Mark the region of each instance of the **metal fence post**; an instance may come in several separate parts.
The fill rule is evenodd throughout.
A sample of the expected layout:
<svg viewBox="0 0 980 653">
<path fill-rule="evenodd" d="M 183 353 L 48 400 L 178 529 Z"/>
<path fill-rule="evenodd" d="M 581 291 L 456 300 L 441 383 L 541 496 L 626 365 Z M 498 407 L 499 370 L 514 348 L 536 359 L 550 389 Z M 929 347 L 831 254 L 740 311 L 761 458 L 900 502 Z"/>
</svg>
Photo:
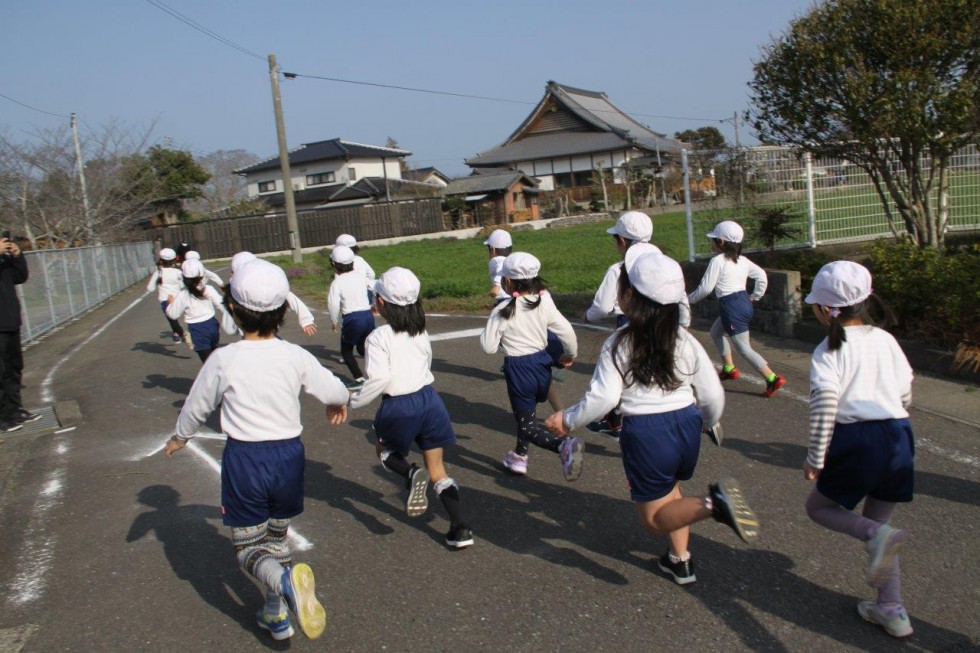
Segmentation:
<svg viewBox="0 0 980 653">
<path fill-rule="evenodd" d="M 69 311 L 71 316 L 74 317 L 75 315 L 74 301 L 69 280 L 69 276 L 66 257 L 62 255 L 61 259 L 63 272 L 65 280 L 69 305 Z"/>
<path fill-rule="evenodd" d="M 812 157 L 810 152 L 805 152 L 804 155 L 806 171 L 806 184 L 808 209 L 809 225 L 810 247 L 816 248 L 816 212 L 814 188 L 814 177 L 813 172 Z"/>
<path fill-rule="evenodd" d="M 28 341 L 32 340 L 34 336 L 32 330 L 30 315 L 30 311 L 27 308 L 24 301 L 23 294 L 22 284 L 17 284 L 15 288 L 21 306 L 22 322 L 26 327 L 27 342 Z"/>
<path fill-rule="evenodd" d="M 692 210 L 688 158 L 688 150 L 682 149 L 681 153 L 683 176 L 684 197 L 685 205 L 687 232 L 689 261 L 693 262 L 695 258 L 693 217 Z"/>
</svg>

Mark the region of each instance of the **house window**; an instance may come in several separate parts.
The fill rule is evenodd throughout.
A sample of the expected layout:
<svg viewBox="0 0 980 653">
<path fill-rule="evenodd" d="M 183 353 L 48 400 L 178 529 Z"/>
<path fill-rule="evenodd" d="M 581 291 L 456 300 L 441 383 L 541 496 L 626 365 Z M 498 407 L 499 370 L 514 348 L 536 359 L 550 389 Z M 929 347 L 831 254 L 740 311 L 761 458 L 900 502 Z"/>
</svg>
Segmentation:
<svg viewBox="0 0 980 653">
<path fill-rule="evenodd" d="M 319 173 L 306 176 L 306 185 L 311 186 L 332 183 L 335 181 L 335 176 L 334 172 L 326 172 L 324 173 Z"/>
<path fill-rule="evenodd" d="M 276 191 L 276 184 L 275 179 L 271 181 L 259 182 L 258 185 L 258 189 L 259 193 L 272 192 Z"/>
<path fill-rule="evenodd" d="M 556 173 L 553 175 L 554 181 L 554 188 L 570 188 L 572 185 L 572 173 Z"/>
<path fill-rule="evenodd" d="M 349 168 L 348 169 L 348 180 L 353 181 L 357 179 L 356 174 L 355 168 L 351 167 Z"/>
</svg>

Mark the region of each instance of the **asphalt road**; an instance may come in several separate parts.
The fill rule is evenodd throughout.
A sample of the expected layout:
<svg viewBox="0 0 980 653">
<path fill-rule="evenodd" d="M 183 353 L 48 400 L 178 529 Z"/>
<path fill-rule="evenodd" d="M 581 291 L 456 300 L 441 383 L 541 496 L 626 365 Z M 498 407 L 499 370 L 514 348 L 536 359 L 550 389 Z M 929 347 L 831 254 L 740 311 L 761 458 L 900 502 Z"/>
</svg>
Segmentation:
<svg viewBox="0 0 980 653">
<path fill-rule="evenodd" d="M 739 479 L 764 525 L 757 543 L 748 547 L 720 524 L 705 522 L 694 526 L 691 546 L 699 582 L 680 588 L 655 568 L 666 542 L 643 531 L 630 504 L 616 441 L 588 433 L 584 472 L 574 484 L 563 481 L 557 456 L 533 449 L 527 478 L 505 474 L 499 462 L 515 438 L 498 356 L 483 355 L 474 332 L 483 326 L 483 318 L 429 316 L 434 355 L 433 374 L 458 431 L 458 445 L 446 456 L 477 543 L 465 551 L 449 551 L 441 542 L 448 523 L 437 499 L 430 495 L 430 512 L 415 520 L 404 516 L 401 486 L 375 462 L 369 428 L 376 406 L 355 412 L 343 427 L 329 427 L 317 402 L 304 400 L 304 440 L 307 452 L 306 512 L 294 521 L 296 559 L 312 564 L 329 621 L 322 640 L 276 643 L 253 623 L 263 595 L 239 570 L 219 512 L 220 436 L 203 437 L 168 461 L 160 452 L 201 363 L 183 344 L 172 345 L 157 303 L 137 286 L 28 349 L 25 397 L 30 408 L 57 406 L 58 424 L 6 435 L 0 449 L 0 579 L 4 604 L 0 617 L 0 651 L 146 651 L 263 650 L 412 651 L 837 650 L 971 650 L 980 647 L 980 527 L 980 429 L 973 423 L 915 409 L 912 417 L 918 441 L 916 500 L 898 510 L 895 522 L 912 534 L 902 559 L 905 597 L 916 634 L 901 643 L 861 620 L 854 609 L 858 600 L 873 597 L 861 577 L 866 558 L 860 543 L 810 523 L 802 507 L 810 486 L 801 476 L 806 443 L 807 347 L 784 341 L 762 340 L 759 349 L 790 382 L 779 395 L 767 401 L 750 379 L 727 384 L 726 441 L 720 450 L 705 439 L 697 471 L 684 493 L 700 494 L 713 479 L 730 473 Z M 584 391 L 604 332 L 579 328 L 581 358 L 558 388 L 569 404 Z M 283 336 L 301 344 L 342 377 L 338 338 L 321 315 L 319 335 L 306 338 L 290 316 Z M 922 397 L 968 393 L 967 386 L 921 377 Z"/>
</svg>

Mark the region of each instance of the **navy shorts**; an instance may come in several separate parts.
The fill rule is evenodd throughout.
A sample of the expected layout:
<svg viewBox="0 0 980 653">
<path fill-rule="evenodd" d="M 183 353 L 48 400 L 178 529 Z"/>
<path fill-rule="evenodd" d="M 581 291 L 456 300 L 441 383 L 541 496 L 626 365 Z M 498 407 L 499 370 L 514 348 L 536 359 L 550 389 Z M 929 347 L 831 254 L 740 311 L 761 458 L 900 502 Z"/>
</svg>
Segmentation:
<svg viewBox="0 0 980 653">
<path fill-rule="evenodd" d="M 160 302 L 162 312 L 163 311 L 166 315 L 166 310 L 169 304 L 168 300 L 164 300 Z M 170 319 L 168 315 L 168 319 Z"/>
<path fill-rule="evenodd" d="M 619 441 L 622 453 L 622 458 L 632 500 L 637 503 L 657 500 L 671 493 L 677 482 L 689 480 L 693 475 L 699 457 L 702 423 L 700 412 L 693 404 L 686 408 L 664 413 L 624 416 Z"/>
<path fill-rule="evenodd" d="M 628 319 L 625 314 L 621 314 L 616 316 L 616 328 L 618 329 L 622 327 L 628 323 Z"/>
<path fill-rule="evenodd" d="M 404 455 L 408 453 L 413 442 L 423 451 L 444 447 L 453 444 L 456 440 L 449 415 L 441 398 L 430 384 L 412 394 L 395 396 L 385 396 L 375 417 L 373 427 L 378 437 L 378 441 L 386 448 Z"/>
<path fill-rule="evenodd" d="M 341 336 L 341 343 L 356 346 L 359 351 L 363 351 L 365 341 L 367 337 L 375 328 L 375 322 L 373 314 L 370 310 L 365 310 L 347 314 L 342 317 Z"/>
<path fill-rule="evenodd" d="M 750 323 L 754 314 L 754 308 L 747 292 L 740 291 L 719 298 L 720 318 L 727 334 L 731 336 L 748 331 Z"/>
<path fill-rule="evenodd" d="M 305 456 L 304 447 L 299 437 L 289 439 L 258 442 L 245 442 L 228 438 L 222 456 L 221 481 L 222 486 L 221 497 L 223 522 L 226 526 L 235 527 L 257 526 L 272 518 L 284 520 L 303 513 Z"/>
<path fill-rule="evenodd" d="M 220 331 L 217 319 L 213 317 L 202 322 L 187 324 L 191 337 L 194 351 L 205 351 L 217 348 L 220 340 Z"/>
<path fill-rule="evenodd" d="M 551 360 L 551 366 L 558 368 L 562 368 L 560 360 L 565 354 L 564 348 L 560 340 L 557 335 L 550 331 L 547 331 L 547 343 L 545 351 L 547 352 Z"/>
<path fill-rule="evenodd" d="M 553 363 L 552 357 L 546 349 L 532 354 L 521 356 L 505 356 L 503 369 L 507 386 L 508 396 L 513 412 L 535 412 L 537 404 L 546 401 L 552 380 L 551 370 Z"/>
<path fill-rule="evenodd" d="M 867 496 L 886 502 L 909 502 L 913 499 L 914 481 L 914 436 L 908 419 L 891 419 L 835 425 L 831 442 L 826 455 L 824 468 L 816 481 L 819 493 L 851 511 Z"/>
</svg>

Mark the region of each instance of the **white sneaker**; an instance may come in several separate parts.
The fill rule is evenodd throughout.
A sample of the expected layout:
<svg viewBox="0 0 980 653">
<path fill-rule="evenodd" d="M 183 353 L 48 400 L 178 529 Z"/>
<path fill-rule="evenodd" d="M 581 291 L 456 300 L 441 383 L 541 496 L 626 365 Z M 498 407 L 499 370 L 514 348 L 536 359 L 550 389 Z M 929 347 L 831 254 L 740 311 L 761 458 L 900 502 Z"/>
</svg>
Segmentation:
<svg viewBox="0 0 980 653">
<path fill-rule="evenodd" d="M 580 476 L 582 467 L 584 444 L 582 440 L 571 436 L 566 436 L 560 446 L 559 452 L 562 466 L 563 477 L 567 481 L 574 481 Z"/>
<path fill-rule="evenodd" d="M 527 475 L 528 456 L 522 456 L 517 454 L 512 449 L 505 454 L 502 462 L 504 467 L 512 473 L 520 475 Z"/>
<path fill-rule="evenodd" d="M 878 528 L 874 535 L 865 545 L 866 550 L 869 554 L 869 560 L 867 570 L 867 582 L 874 587 L 880 587 L 887 580 L 894 561 L 900 550 L 907 536 L 904 530 L 894 528 L 885 523 Z"/>
<path fill-rule="evenodd" d="M 858 603 L 857 610 L 861 617 L 867 621 L 881 626 L 888 634 L 897 637 L 905 637 L 911 635 L 913 632 L 908 615 L 903 607 L 896 615 L 890 616 L 883 613 L 878 607 L 874 601 L 866 600 Z"/>
</svg>

